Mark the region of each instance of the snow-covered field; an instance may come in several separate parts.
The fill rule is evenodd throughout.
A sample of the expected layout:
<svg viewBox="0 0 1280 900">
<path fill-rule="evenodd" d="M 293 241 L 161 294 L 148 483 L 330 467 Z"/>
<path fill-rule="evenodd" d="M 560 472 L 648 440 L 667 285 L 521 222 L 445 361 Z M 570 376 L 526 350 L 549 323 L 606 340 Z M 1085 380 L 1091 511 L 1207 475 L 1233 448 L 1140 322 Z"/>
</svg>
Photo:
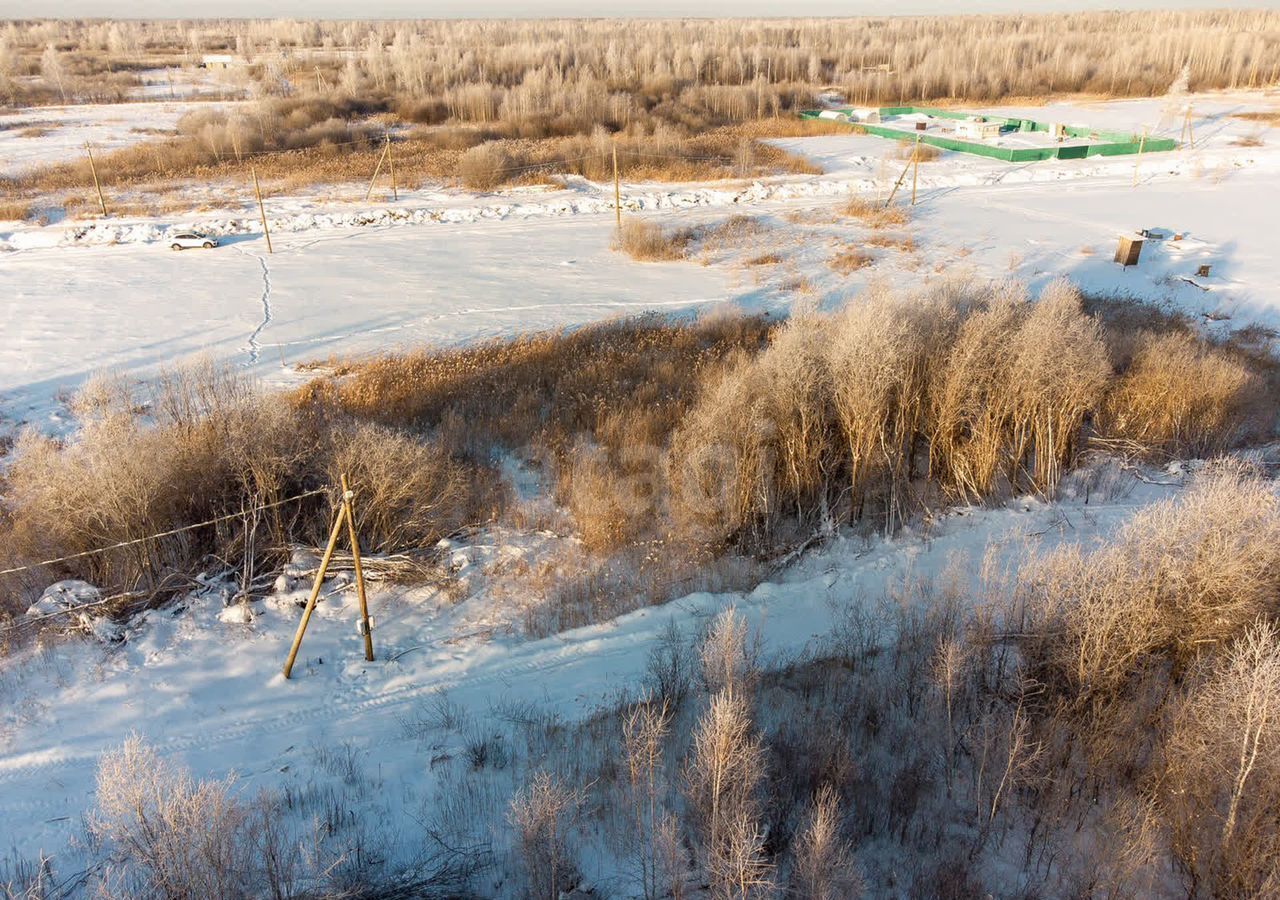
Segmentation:
<svg viewBox="0 0 1280 900">
<path fill-rule="evenodd" d="M 85 142 L 90 143 L 95 153 L 100 154 L 156 138 L 173 129 L 184 115 L 197 110 L 210 108 L 209 102 L 201 101 L 166 101 L 120 104 L 48 106 L 0 112 L 0 176 L 16 176 L 33 168 L 85 157 Z"/>
<path fill-rule="evenodd" d="M 58 399 L 96 369 L 109 368 L 143 378 L 159 366 L 203 350 L 246 367 L 270 383 L 288 382 L 293 363 L 430 342 L 449 343 L 654 309 L 689 310 L 714 302 L 784 308 L 801 295 L 838 305 L 872 277 L 913 281 L 966 270 L 1039 284 L 1065 274 L 1087 288 L 1165 300 L 1229 327 L 1280 326 L 1280 263 L 1273 251 L 1271 211 L 1280 205 L 1280 140 L 1263 133 L 1261 147 L 1234 143 L 1259 131 L 1258 124 L 1230 118 L 1232 112 L 1276 108 L 1277 97 L 1260 92 L 1195 98 L 1197 141 L 1195 147 L 1144 156 L 1017 165 L 952 153 L 921 166 L 918 205 L 907 229 L 915 249 L 877 248 L 874 264 L 847 277 L 834 275 L 825 263 L 837 248 L 863 244 L 871 235 L 857 221 L 830 215 L 850 195 L 884 196 L 903 165 L 891 141 L 854 135 L 779 140 L 783 146 L 823 164 L 826 174 L 707 185 L 625 185 L 623 207 L 673 227 L 742 213 L 763 216 L 773 225 L 767 249 L 785 255 L 784 263 L 767 270 L 743 269 L 743 254 L 723 256 L 708 266 L 634 263 L 611 252 L 611 187 L 572 178 L 562 190 L 526 189 L 481 196 L 434 187 L 402 194 L 399 203 L 365 203 L 357 185 L 269 202 L 276 254 L 268 255 L 248 194 L 228 197 L 226 212 L 196 212 L 173 220 L 119 219 L 0 229 L 0 290 L 9 326 L 0 338 L 0 409 L 9 418 L 57 426 Z M 1161 100 L 1089 104 L 1053 114 L 1110 127 L 1145 124 L 1175 131 Z M 1118 235 L 1145 228 L 1183 232 L 1184 241 L 1148 244 L 1141 266 L 1126 271 L 1110 262 Z M 171 253 L 165 235 L 191 226 L 225 237 L 225 245 L 212 252 Z M 54 149 L 78 147 L 77 128 L 51 134 Z M 1202 263 L 1212 266 L 1209 278 L 1194 277 Z M 107 122 L 112 113 L 96 109 L 89 114 Z M 161 104 L 175 118 L 183 104 Z"/>
<path fill-rule="evenodd" d="M 279 386 L 307 376 L 300 363 L 430 344 L 453 344 L 655 310 L 683 315 L 721 305 L 786 312 L 797 301 L 836 307 L 874 278 L 909 284 L 956 273 L 1021 279 L 1035 289 L 1062 275 L 1093 291 L 1118 292 L 1169 303 L 1222 330 L 1254 325 L 1280 331 L 1280 261 L 1275 253 L 1274 210 L 1280 207 L 1280 137 L 1230 113 L 1278 108 L 1280 97 L 1261 93 L 1195 97 L 1197 145 L 1172 153 L 1015 166 L 951 153 L 921 166 L 918 203 L 907 226 L 877 234 L 835 211 L 852 195 L 883 197 L 903 164 L 893 143 L 857 135 L 780 140 L 781 145 L 821 162 L 826 174 L 709 185 L 625 185 L 625 209 L 671 227 L 719 222 L 737 212 L 761 217 L 769 229 L 756 245 L 700 248 L 693 262 L 638 263 L 612 250 L 612 188 L 573 179 L 557 190 L 526 189 L 481 196 L 435 187 L 404 193 L 398 203 L 362 203 L 357 186 L 268 201 L 275 253 L 269 254 L 247 197 L 174 220 L 105 220 L 0 229 L 0 416 L 63 431 L 65 395 L 100 368 L 143 379 L 163 366 L 204 351 Z M 306 791 L 335 777 L 324 750 L 342 745 L 376 770 L 381 786 L 356 812 L 408 835 L 465 738 L 446 729 L 424 732 L 403 727 L 440 693 L 481 719 L 500 707 L 527 703 L 576 722 L 634 690 L 661 630 L 672 620 L 688 634 L 719 610 L 735 604 L 763 636 L 768 659 L 792 658 L 825 633 L 842 610 L 876 600 L 896 581 L 934 576 L 955 565 L 972 573 L 989 546 L 1008 564 L 1032 546 L 1104 537 L 1145 505 L 1180 490 L 1176 473 L 1154 485 L 1127 474 L 1092 502 L 1016 500 L 1000 508 L 956 510 L 892 540 L 837 539 L 742 594 L 699 594 L 543 640 L 526 640 L 487 591 L 491 563 L 536 553 L 536 536 L 490 531 L 452 549 L 471 592 L 458 603 L 429 588 L 381 588 L 371 596 L 378 660 L 366 664 L 359 651 L 352 592 L 340 591 L 321 602 L 291 682 L 279 675 L 307 584 L 285 583 L 244 617 L 217 588 L 130 622 L 121 642 L 73 641 L 30 652 L 0 671 L 0 844 L 25 857 L 56 851 L 61 871 L 71 872 L 89 856 L 75 841 L 92 799 L 97 756 L 134 732 L 202 777 L 238 772 L 244 787 Z M 0 131 L 0 172 L 98 141 L 134 140 L 132 109 L 79 108 L 44 139 Z M 1108 127 L 1179 128 L 1162 119 L 1163 100 L 1076 105 L 1052 115 Z M 1125 271 L 1111 261 L 1118 235 L 1145 228 L 1182 233 L 1183 240 L 1148 243 L 1140 266 Z M 171 252 L 166 235 L 193 226 L 222 237 L 214 251 Z M 830 269 L 831 256 L 848 247 L 867 248 L 873 264 L 845 276 Z"/>
</svg>

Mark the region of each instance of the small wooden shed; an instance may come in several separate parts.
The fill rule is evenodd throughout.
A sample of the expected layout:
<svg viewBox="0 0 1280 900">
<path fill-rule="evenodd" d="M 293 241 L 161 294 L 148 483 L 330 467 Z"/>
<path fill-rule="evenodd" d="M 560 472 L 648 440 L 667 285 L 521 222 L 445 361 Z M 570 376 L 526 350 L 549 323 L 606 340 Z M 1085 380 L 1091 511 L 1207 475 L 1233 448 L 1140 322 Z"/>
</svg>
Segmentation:
<svg viewBox="0 0 1280 900">
<path fill-rule="evenodd" d="M 1136 235 L 1122 235 L 1119 239 L 1114 261 L 1125 267 L 1138 265 L 1145 239 Z"/>
</svg>

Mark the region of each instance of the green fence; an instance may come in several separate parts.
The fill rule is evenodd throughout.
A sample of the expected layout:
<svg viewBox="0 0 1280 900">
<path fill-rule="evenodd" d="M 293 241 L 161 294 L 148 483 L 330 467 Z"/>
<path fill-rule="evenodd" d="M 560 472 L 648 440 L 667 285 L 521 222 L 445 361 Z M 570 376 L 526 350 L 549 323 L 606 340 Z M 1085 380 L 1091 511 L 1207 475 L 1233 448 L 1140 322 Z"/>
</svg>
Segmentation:
<svg viewBox="0 0 1280 900">
<path fill-rule="evenodd" d="M 1029 162 L 1054 158 L 1067 159 L 1169 151 L 1177 148 L 1177 142 L 1168 138 L 1144 138 L 1136 134 L 1105 131 L 1076 126 L 1063 126 L 1063 132 L 1069 137 L 1088 140 L 1093 143 L 1029 148 L 999 147 L 976 141 L 932 135 L 852 120 L 848 115 L 852 108 L 833 111 L 843 113 L 845 117 L 826 120 L 846 123 L 870 134 L 896 140 L 909 140 L 916 137 L 923 143 L 945 149 L 1013 162 Z M 925 107 L 880 107 L 880 117 L 916 114 L 922 114 L 937 118 L 961 120 L 969 118 L 974 113 Z M 999 123 L 1003 132 L 1049 132 L 1049 124 L 1030 119 L 1014 118 L 983 114 L 988 121 Z M 799 117 L 806 119 L 819 119 L 821 110 L 804 110 Z"/>
</svg>

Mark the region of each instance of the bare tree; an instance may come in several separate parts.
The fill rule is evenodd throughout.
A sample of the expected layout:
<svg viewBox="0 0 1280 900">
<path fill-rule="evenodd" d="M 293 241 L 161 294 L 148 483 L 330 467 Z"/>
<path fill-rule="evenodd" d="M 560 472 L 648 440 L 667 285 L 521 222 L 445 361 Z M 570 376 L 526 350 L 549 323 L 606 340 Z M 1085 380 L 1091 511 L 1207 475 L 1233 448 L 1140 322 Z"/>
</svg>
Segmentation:
<svg viewBox="0 0 1280 900">
<path fill-rule="evenodd" d="M 40 61 L 41 73 L 44 78 L 55 85 L 63 102 L 67 102 L 66 77 L 61 55 L 55 45 L 50 43 L 45 48 Z"/>
<path fill-rule="evenodd" d="M 863 886 L 849 845 L 840 835 L 839 797 L 831 785 L 823 785 L 813 798 L 805 821 L 795 843 L 789 893 L 800 900 L 854 900 L 862 894 Z"/>
<path fill-rule="evenodd" d="M 764 754 L 759 738 L 754 734 L 744 697 L 720 693 L 715 695 L 695 728 L 694 743 L 687 771 L 689 805 L 700 826 L 707 869 L 717 891 L 726 896 L 754 866 L 753 845 L 758 813 L 755 794 L 764 773 Z"/>
<path fill-rule="evenodd" d="M 1235 641 L 1223 659 L 1206 664 L 1210 671 L 1201 685 L 1193 689 L 1179 713 L 1169 741 L 1166 779 L 1170 818 L 1175 823 L 1173 844 L 1195 878 L 1213 878 L 1219 891 L 1254 893 L 1266 879 L 1280 877 L 1280 835 L 1275 827 L 1274 812 L 1280 802 L 1280 626 L 1261 619 Z"/>
<path fill-rule="evenodd" d="M 669 729 L 671 717 L 667 704 L 645 701 L 634 705 L 623 717 L 623 739 L 633 819 L 636 830 L 632 836 L 645 900 L 654 900 L 663 895 L 662 850 L 658 831 L 665 817 L 665 811 L 660 797 L 664 742 Z"/>
<path fill-rule="evenodd" d="M 746 900 L 768 896 L 774 887 L 771 867 L 764 852 L 764 834 L 759 825 L 745 810 L 740 810 L 727 824 L 723 837 L 723 847 L 710 860 L 709 872 L 712 886 L 712 895 L 719 900 Z"/>
<path fill-rule="evenodd" d="M 569 838 L 569 832 L 576 817 L 581 800 L 577 792 L 569 789 L 556 777 L 545 771 L 538 771 L 510 802 L 509 819 L 515 830 L 517 854 L 523 866 L 529 897 L 535 900 L 558 900 L 562 891 L 572 888 L 578 878 Z"/>
<path fill-rule="evenodd" d="M 755 675 L 758 665 L 758 647 L 749 634 L 747 622 L 735 606 L 723 610 L 713 621 L 700 650 L 703 682 L 710 693 L 722 692 L 729 698 L 742 697 Z"/>
</svg>

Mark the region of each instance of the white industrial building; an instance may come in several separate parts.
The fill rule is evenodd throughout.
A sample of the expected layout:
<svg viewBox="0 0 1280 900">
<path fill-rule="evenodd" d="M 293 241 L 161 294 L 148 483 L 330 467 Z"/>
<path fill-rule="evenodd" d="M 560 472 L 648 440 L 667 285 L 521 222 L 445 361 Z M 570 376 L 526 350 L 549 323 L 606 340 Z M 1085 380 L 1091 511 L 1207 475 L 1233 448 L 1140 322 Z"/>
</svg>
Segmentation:
<svg viewBox="0 0 1280 900">
<path fill-rule="evenodd" d="M 982 116 L 972 116 L 956 121 L 955 134 L 957 138 L 983 140 L 997 138 L 1001 133 L 1002 124 Z"/>
</svg>

